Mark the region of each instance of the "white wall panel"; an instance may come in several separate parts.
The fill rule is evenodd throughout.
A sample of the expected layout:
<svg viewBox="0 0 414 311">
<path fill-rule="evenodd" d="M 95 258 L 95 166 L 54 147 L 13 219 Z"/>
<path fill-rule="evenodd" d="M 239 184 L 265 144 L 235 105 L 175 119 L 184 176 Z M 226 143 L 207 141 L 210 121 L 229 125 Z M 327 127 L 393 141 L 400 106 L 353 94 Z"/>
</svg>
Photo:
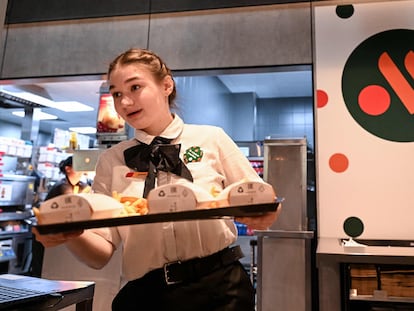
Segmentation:
<svg viewBox="0 0 414 311">
<path fill-rule="evenodd" d="M 404 78 L 407 84 L 413 83 L 414 74 L 407 74 L 414 66 L 414 62 L 409 57 L 414 49 L 414 25 L 412 17 L 414 10 L 414 1 L 388 1 L 390 2 L 353 4 L 353 13 L 347 18 L 339 17 L 335 6 L 317 7 L 315 11 L 315 88 L 317 92 L 316 115 L 317 166 L 318 214 L 319 236 L 333 238 L 347 237 L 342 226 L 349 217 L 358 217 L 364 224 L 364 230 L 360 238 L 367 239 L 411 239 L 414 234 L 412 215 L 414 197 L 413 186 L 413 171 L 414 138 L 412 128 L 413 113 L 406 108 L 410 104 L 400 99 L 404 92 L 394 89 L 384 76 L 380 69 L 380 56 L 387 52 L 397 65 L 395 72 L 408 72 Z M 374 113 L 366 107 L 365 91 L 370 89 L 374 86 L 381 90 L 372 102 L 374 107 L 381 107 L 381 100 L 389 98 L 388 107 L 379 113 Z M 394 36 L 404 31 L 409 34 L 403 40 Z M 365 66 L 355 66 L 355 59 L 359 60 Z M 412 86 L 404 90 L 408 94 L 412 94 Z M 391 31 L 393 36 L 385 37 Z M 394 67 L 388 64 L 386 70 Z M 352 71 L 352 76 L 344 74 Z M 325 93 L 327 100 L 323 100 Z"/>
</svg>

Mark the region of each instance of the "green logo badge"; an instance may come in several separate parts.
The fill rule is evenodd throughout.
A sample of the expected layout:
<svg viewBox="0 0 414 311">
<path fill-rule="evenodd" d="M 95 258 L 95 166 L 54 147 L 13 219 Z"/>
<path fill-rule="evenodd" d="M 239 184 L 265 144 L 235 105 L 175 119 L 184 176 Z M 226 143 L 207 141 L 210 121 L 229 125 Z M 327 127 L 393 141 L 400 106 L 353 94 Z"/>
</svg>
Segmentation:
<svg viewBox="0 0 414 311">
<path fill-rule="evenodd" d="M 196 162 L 200 162 L 203 156 L 203 152 L 200 147 L 196 146 L 194 146 L 189 148 L 185 151 L 184 158 L 184 162 L 187 163 Z"/>
</svg>

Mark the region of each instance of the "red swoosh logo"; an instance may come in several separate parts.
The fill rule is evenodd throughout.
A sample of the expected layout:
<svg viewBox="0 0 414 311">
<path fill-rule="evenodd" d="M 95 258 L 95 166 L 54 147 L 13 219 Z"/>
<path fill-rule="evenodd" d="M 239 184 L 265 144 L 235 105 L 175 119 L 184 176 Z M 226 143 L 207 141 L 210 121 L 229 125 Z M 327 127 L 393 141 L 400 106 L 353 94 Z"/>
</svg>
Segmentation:
<svg viewBox="0 0 414 311">
<path fill-rule="evenodd" d="M 414 114 L 414 90 L 402 74 L 397 66 L 390 57 L 386 51 L 379 57 L 378 64 L 379 70 L 391 86 L 398 96 L 403 104 L 406 108 L 410 114 Z M 413 78 L 414 76 L 414 55 L 413 50 L 406 54 L 405 62 L 405 66 L 408 71 Z"/>
<path fill-rule="evenodd" d="M 414 53 L 413 51 L 409 51 L 411 52 L 408 52 L 405 58 L 405 62 L 404 63 L 407 70 L 413 79 L 414 79 Z"/>
</svg>

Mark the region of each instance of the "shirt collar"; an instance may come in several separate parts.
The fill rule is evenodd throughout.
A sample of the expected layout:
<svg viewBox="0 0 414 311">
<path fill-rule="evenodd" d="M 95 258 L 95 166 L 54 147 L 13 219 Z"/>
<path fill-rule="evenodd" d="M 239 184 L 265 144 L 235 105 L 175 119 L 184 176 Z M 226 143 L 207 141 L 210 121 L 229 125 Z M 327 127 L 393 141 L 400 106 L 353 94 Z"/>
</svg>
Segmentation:
<svg viewBox="0 0 414 311">
<path fill-rule="evenodd" d="M 176 114 L 173 114 L 173 120 L 167 127 L 159 136 L 175 140 L 182 132 L 184 127 L 184 123 L 182 119 Z M 146 144 L 150 144 L 154 138 L 155 136 L 147 134 L 145 131 L 136 129 L 135 132 L 135 137 L 137 140 Z"/>
</svg>

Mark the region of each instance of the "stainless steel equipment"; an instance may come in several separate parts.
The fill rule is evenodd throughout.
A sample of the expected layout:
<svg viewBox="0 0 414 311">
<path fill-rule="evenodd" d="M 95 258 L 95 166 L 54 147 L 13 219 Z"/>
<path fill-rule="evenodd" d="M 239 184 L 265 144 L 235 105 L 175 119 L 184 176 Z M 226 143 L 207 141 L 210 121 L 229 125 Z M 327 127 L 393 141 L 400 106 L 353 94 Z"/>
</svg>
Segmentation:
<svg viewBox="0 0 414 311">
<path fill-rule="evenodd" d="M 73 169 L 77 171 L 95 171 L 95 167 L 100 154 L 106 149 L 86 149 L 84 150 L 75 150 L 73 154 Z"/>
<path fill-rule="evenodd" d="M 311 243 L 313 236 L 313 231 L 307 231 L 307 146 L 305 138 L 271 139 L 264 141 L 264 180 L 274 186 L 278 197 L 284 197 L 281 214 L 278 219 L 269 230 L 254 232 L 257 236 L 257 311 L 273 311 L 276 305 L 278 310 L 285 310 L 306 311 L 311 310 Z"/>
<path fill-rule="evenodd" d="M 5 174 L 2 176 L 0 176 L 0 207 L 3 212 L 8 212 L 23 211 L 32 207 L 32 203 L 34 198 L 34 186 L 35 178 L 30 176 L 16 175 L 11 175 Z"/>
<path fill-rule="evenodd" d="M 314 235 L 312 231 L 268 230 L 270 231 L 257 231 L 257 276 L 256 280 L 257 288 L 257 311 L 271 311 L 275 310 L 275 305 L 277 310 L 312 311 L 311 273 L 311 262 L 309 258 L 311 250 L 311 241 Z"/>
<path fill-rule="evenodd" d="M 270 229 L 277 230 L 307 230 L 307 145 L 305 137 L 295 139 L 269 139 L 264 141 L 264 180 L 272 185 L 276 190 L 277 195 L 285 198 L 283 205 L 283 211 L 277 221 L 273 225 Z"/>
<path fill-rule="evenodd" d="M 30 269 L 32 257 L 32 235 L 29 221 L 32 216 L 32 205 L 34 197 L 34 189 L 35 177 L 19 175 L 8 175 L 6 174 L 0 177 L 0 273 L 9 273 L 20 274 L 27 273 Z"/>
</svg>

